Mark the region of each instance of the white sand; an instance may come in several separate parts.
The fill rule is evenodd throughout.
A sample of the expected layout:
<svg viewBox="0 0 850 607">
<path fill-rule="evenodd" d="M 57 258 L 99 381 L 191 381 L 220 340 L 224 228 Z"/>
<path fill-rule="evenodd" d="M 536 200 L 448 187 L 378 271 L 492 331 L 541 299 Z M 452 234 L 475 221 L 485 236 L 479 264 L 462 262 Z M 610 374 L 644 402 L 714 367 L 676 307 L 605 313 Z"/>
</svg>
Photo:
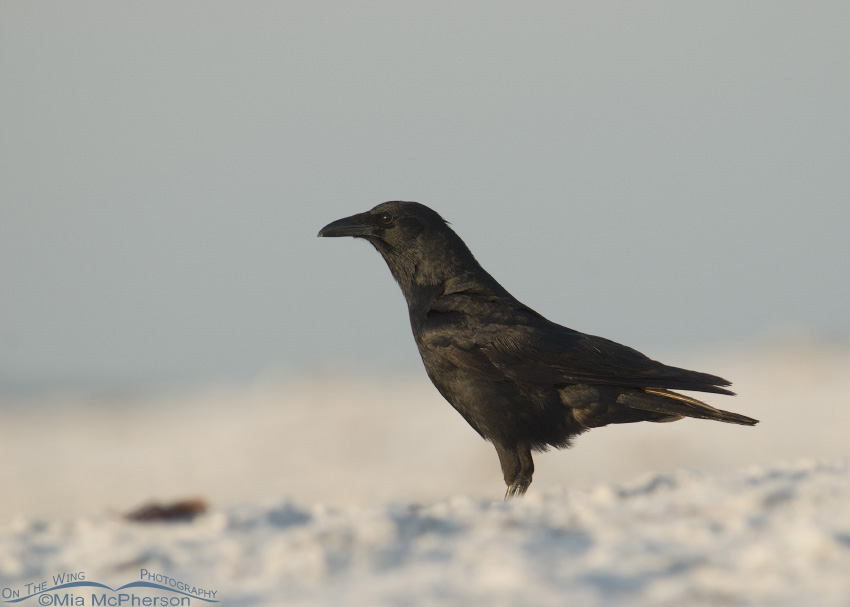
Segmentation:
<svg viewBox="0 0 850 607">
<path fill-rule="evenodd" d="M 253 384 L 165 394 L 105 396 L 58 395 L 33 402 L 7 397 L 1 407 L 0 442 L 0 588 L 19 589 L 62 572 L 85 571 L 86 579 L 116 587 L 138 580 L 140 567 L 217 591 L 223 604 L 232 605 L 650 605 L 846 605 L 850 603 L 850 479 L 847 432 L 850 427 L 850 352 L 844 348 L 798 343 L 694 357 L 660 358 L 732 378 L 738 398 L 708 397 L 710 403 L 762 419 L 755 429 L 693 420 L 598 429 L 578 438 L 575 449 L 538 455 L 535 481 L 525 499 L 501 504 L 504 489 L 493 448 L 478 437 L 423 378 L 359 379 L 334 377 L 287 382 L 270 377 Z M 206 498 L 212 510 L 192 523 L 144 525 L 122 522 L 116 514 L 151 500 L 194 496 Z M 75 590 L 90 605 L 91 587 Z M 16 604 L 36 605 L 35 597 Z"/>
</svg>

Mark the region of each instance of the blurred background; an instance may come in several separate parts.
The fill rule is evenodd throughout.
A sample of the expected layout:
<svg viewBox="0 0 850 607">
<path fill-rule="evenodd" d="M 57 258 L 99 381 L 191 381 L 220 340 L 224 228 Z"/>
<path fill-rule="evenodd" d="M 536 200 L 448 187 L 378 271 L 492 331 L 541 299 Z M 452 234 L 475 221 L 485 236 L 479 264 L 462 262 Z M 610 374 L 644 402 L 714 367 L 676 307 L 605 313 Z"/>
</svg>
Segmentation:
<svg viewBox="0 0 850 607">
<path fill-rule="evenodd" d="M 830 456 L 846 450 L 836 432 L 850 402 L 844 383 L 849 358 L 850 162 L 850 6 L 845 2 L 643 3 L 507 2 L 245 2 L 2 3 L 0 17 L 0 437 L 0 484 L 16 490 L 0 515 L 119 508 L 150 496 L 191 491 L 224 499 L 252 499 L 277 492 L 313 499 L 427 498 L 452 492 L 500 496 L 502 489 L 495 455 L 427 383 L 410 332 L 403 298 L 380 257 L 363 241 L 315 239 L 322 225 L 392 198 L 423 201 L 448 219 L 487 270 L 519 299 L 558 323 L 625 343 L 663 361 L 730 377 L 742 396 L 713 404 L 758 417 L 778 413 L 777 399 L 787 399 L 783 422 L 747 430 L 687 421 L 661 430 L 620 428 L 590 433 L 626 437 L 661 455 L 641 459 L 604 441 L 555 456 L 566 471 L 546 482 L 565 485 L 634 474 L 648 466 L 718 466 L 717 441 L 732 441 L 723 450 L 729 466 L 786 455 Z M 701 451 L 691 438 L 716 432 Z"/>
</svg>

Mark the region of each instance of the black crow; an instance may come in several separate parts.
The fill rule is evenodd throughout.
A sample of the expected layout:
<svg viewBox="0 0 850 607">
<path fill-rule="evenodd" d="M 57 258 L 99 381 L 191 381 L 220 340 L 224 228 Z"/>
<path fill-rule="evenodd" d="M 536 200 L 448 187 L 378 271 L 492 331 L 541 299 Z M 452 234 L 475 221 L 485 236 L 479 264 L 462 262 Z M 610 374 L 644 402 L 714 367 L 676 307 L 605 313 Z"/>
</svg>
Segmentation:
<svg viewBox="0 0 850 607">
<path fill-rule="evenodd" d="M 507 487 L 506 498 L 524 494 L 531 482 L 533 470 L 532 450 L 569 447 L 572 438 L 593 427 L 642 421 L 665 422 L 691 417 L 752 426 L 758 421 L 739 414 L 717 409 L 673 389 L 732 395 L 729 381 L 717 376 L 664 365 L 631 348 L 558 325 L 518 301 L 481 267 L 465 244 L 438 213 L 417 202 L 390 201 L 365 212 L 330 223 L 318 232 L 319 237 L 351 236 L 368 240 L 380 252 L 407 300 L 412 331 L 428 376 L 441 394 L 481 436 L 495 445 Z"/>
</svg>

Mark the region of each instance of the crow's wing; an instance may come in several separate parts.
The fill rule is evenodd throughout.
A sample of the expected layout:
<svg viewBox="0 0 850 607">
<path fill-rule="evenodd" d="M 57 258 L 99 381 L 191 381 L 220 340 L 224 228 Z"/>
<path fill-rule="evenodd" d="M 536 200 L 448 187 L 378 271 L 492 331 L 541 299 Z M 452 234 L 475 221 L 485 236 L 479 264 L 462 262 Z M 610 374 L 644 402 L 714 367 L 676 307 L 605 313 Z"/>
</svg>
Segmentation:
<svg viewBox="0 0 850 607">
<path fill-rule="evenodd" d="M 603 338 L 585 334 L 553 323 L 519 302 L 495 298 L 484 299 L 455 294 L 435 300 L 423 321 L 418 339 L 426 350 L 442 357 L 469 373 L 488 381 L 510 381 L 523 384 L 546 386 L 559 386 L 571 384 L 607 385 L 640 388 L 663 388 L 734 394 L 723 387 L 731 383 L 716 376 L 668 366 L 653 360 L 633 349 Z"/>
</svg>

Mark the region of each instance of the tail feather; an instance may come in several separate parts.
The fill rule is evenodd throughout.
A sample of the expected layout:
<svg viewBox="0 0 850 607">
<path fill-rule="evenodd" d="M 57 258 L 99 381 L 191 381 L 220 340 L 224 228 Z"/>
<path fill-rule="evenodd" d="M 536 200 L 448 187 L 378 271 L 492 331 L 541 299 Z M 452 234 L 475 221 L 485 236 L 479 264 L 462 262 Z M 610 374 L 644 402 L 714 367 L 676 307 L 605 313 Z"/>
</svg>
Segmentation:
<svg viewBox="0 0 850 607">
<path fill-rule="evenodd" d="M 634 409 L 654 412 L 679 417 L 683 416 L 724 422 L 750 426 L 757 424 L 758 420 L 736 413 L 718 409 L 691 397 L 668 390 L 659 388 L 645 388 L 641 391 L 624 393 L 619 396 L 618 402 Z"/>
</svg>

